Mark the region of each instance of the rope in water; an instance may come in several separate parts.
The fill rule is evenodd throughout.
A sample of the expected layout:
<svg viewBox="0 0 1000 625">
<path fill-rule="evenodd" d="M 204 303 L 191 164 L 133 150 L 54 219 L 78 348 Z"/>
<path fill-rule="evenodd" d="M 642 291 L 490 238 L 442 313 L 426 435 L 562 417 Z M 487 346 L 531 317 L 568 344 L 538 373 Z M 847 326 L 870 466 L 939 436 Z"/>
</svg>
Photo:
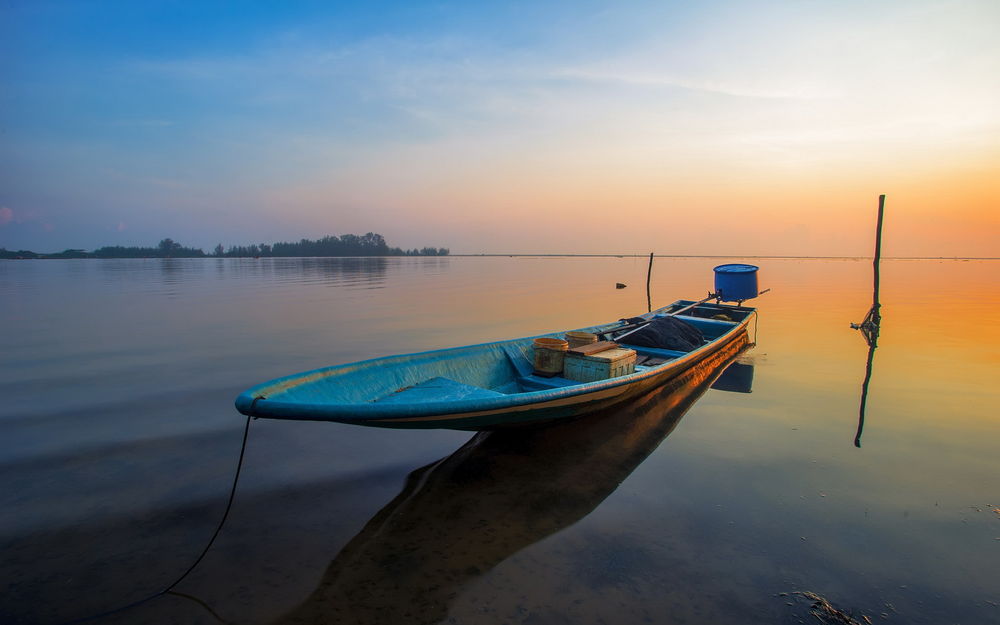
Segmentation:
<svg viewBox="0 0 1000 625">
<path fill-rule="evenodd" d="M 235 496 L 245 454 L 251 419 L 248 415 L 244 428 L 239 457 L 226 508 L 211 538 L 193 563 L 174 581 L 163 589 L 144 598 L 110 610 L 65 622 L 61 625 L 72 625 L 89 621 L 119 613 L 133 608 L 169 593 L 189 575 L 205 557 L 220 533 L 229 515 Z"/>
</svg>

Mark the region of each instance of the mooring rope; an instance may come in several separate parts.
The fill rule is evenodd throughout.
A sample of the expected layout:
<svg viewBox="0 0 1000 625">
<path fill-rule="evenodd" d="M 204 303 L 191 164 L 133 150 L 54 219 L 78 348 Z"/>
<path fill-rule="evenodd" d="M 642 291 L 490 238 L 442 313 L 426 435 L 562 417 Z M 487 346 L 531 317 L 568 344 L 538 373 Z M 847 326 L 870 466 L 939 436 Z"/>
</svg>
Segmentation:
<svg viewBox="0 0 1000 625">
<path fill-rule="evenodd" d="M 133 608 L 169 593 L 189 575 L 205 557 L 220 533 L 229 515 L 235 496 L 245 454 L 251 418 L 249 415 L 245 423 L 239 457 L 226 508 L 211 538 L 193 563 L 174 581 L 163 589 L 144 598 L 116 608 L 92 615 L 65 622 L 61 625 L 72 625 L 89 621 L 119 613 Z"/>
</svg>

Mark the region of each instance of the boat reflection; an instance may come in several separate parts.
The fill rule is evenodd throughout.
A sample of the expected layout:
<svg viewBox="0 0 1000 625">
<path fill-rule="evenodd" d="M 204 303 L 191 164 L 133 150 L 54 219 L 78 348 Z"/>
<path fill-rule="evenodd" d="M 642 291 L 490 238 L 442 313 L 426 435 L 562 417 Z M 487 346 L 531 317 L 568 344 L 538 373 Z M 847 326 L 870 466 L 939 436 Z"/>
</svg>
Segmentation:
<svg viewBox="0 0 1000 625">
<path fill-rule="evenodd" d="M 597 507 L 652 453 L 726 366 L 749 345 L 744 335 L 678 378 L 627 405 L 543 429 L 480 432 L 447 458 L 411 472 L 401 493 L 381 510 L 334 558 L 313 593 L 296 608 L 277 619 L 276 623 L 433 623 L 443 620 L 463 587 L 524 548 L 579 521 Z"/>
<path fill-rule="evenodd" d="M 745 362 L 737 361 L 730 364 L 725 369 L 711 385 L 711 389 L 730 392 L 743 393 L 752 393 L 754 373 L 755 368 L 753 362 Z"/>
</svg>

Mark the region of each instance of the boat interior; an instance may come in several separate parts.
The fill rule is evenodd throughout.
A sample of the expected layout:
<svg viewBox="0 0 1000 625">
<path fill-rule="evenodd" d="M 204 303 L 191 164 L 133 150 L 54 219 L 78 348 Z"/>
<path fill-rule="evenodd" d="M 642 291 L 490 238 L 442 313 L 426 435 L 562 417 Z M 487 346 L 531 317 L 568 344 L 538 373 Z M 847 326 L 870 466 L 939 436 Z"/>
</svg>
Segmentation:
<svg viewBox="0 0 1000 625">
<path fill-rule="evenodd" d="M 542 376 L 534 372 L 534 340 L 538 338 L 563 338 L 563 331 L 539 336 L 384 358 L 322 369 L 276 380 L 252 390 L 254 395 L 294 403 L 331 405 L 388 404 L 423 404 L 477 399 L 486 400 L 521 394 L 566 389 L 585 384 L 560 375 Z M 710 343 L 745 320 L 755 309 L 681 300 L 661 309 L 640 316 L 644 321 L 686 309 L 673 316 L 696 327 L 703 335 L 705 344 Z M 636 374 L 664 366 L 690 352 L 630 345 L 627 336 L 617 340 L 613 331 L 606 338 L 636 352 Z M 599 335 L 624 325 L 621 321 L 576 330 Z"/>
<path fill-rule="evenodd" d="M 526 339 L 501 344 L 500 370 L 484 379 L 475 371 L 480 368 L 473 365 L 455 376 L 436 375 L 373 399 L 374 403 L 421 403 L 476 398 L 480 399 L 579 386 L 586 383 L 560 375 L 545 376 L 535 373 L 533 358 L 533 340 L 539 336 Z M 710 343 L 742 321 L 751 313 L 753 309 L 711 304 L 700 304 L 675 316 L 700 330 L 704 338 L 703 344 Z M 636 351 L 635 373 L 641 373 L 686 356 L 690 352 L 642 346 L 630 345 L 626 336 L 615 342 L 622 347 Z M 682 300 L 662 309 L 640 316 L 647 320 L 660 316 L 667 316 L 695 303 Z M 583 329 L 587 332 L 602 333 L 611 328 L 621 326 L 621 321 Z M 560 332 L 545 336 L 561 338 Z"/>
<path fill-rule="evenodd" d="M 701 304 L 675 317 L 686 322 L 700 330 L 704 338 L 703 345 L 710 343 L 740 323 L 751 313 L 753 309 L 711 304 Z M 532 361 L 529 356 L 530 352 L 517 354 L 515 347 L 507 350 L 511 363 L 517 369 L 517 376 L 513 383 L 494 390 L 507 394 L 527 392 L 575 386 L 586 383 L 559 376 L 542 376 L 535 373 Z M 622 339 L 614 341 L 621 347 L 634 350 L 637 356 L 635 372 L 639 373 L 662 366 L 674 360 L 685 356 L 690 352 L 629 344 L 627 336 Z M 695 303 L 681 300 L 661 310 L 641 316 L 647 319 L 666 315 Z M 587 329 L 592 332 L 599 332 L 617 324 L 608 324 Z M 729 319 L 718 319 L 722 315 Z"/>
</svg>

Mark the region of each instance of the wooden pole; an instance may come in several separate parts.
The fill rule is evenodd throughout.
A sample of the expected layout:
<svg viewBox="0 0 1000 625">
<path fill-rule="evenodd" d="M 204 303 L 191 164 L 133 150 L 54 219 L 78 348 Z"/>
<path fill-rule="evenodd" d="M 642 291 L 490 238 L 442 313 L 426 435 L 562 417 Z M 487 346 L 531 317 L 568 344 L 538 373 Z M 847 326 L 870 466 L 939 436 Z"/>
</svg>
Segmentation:
<svg viewBox="0 0 1000 625">
<path fill-rule="evenodd" d="M 877 338 L 881 319 L 879 295 L 880 289 L 880 269 L 881 245 L 884 210 L 885 194 L 880 194 L 879 199 L 878 214 L 877 218 L 875 250 L 873 261 L 873 302 L 863 321 L 859 324 L 851 324 L 851 328 L 862 330 L 867 342 L 871 345 Z"/>
<path fill-rule="evenodd" d="M 873 302 L 872 309 L 874 313 L 874 322 L 877 324 L 880 320 L 879 307 L 880 267 L 881 245 L 883 220 L 885 195 L 881 194 L 879 198 L 875 250 L 873 264 L 874 279 L 873 298 Z"/>
<path fill-rule="evenodd" d="M 651 294 L 650 285 L 652 265 L 653 265 L 654 254 L 652 251 L 649 256 L 649 262 L 647 274 L 646 290 L 647 292 L 647 312 L 651 312 Z"/>
</svg>

